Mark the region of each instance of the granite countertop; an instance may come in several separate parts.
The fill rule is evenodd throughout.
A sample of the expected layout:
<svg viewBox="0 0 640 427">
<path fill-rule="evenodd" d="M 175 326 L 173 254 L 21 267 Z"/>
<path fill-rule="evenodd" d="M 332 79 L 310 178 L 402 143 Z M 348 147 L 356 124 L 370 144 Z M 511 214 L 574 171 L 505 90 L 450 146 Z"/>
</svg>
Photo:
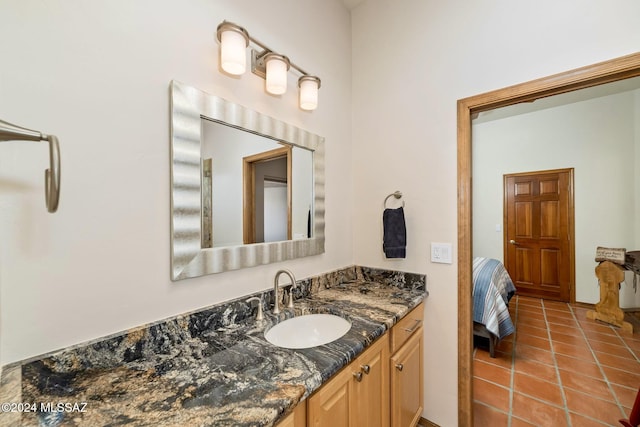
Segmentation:
<svg viewBox="0 0 640 427">
<path fill-rule="evenodd" d="M 360 277 L 303 295 L 297 292 L 294 309 L 284 309 L 277 317 L 270 312 L 270 305 L 265 306 L 265 320 L 257 321 L 250 313 L 244 318 L 235 311 L 239 307 L 248 307 L 244 298 L 217 310 L 193 313 L 41 357 L 7 366 L 3 370 L 0 385 L 0 401 L 21 404 L 10 408 L 19 411 L 8 413 L 5 406 L 0 414 L 0 425 L 31 426 L 169 426 L 182 425 L 219 426 L 223 425 L 272 426 L 340 369 L 346 365 L 426 297 L 425 286 L 398 286 L 376 281 L 364 280 Z M 331 313 L 340 315 L 353 322 L 350 331 L 341 338 L 328 344 L 309 349 L 293 350 L 276 347 L 265 340 L 263 332 L 286 318 L 309 313 Z"/>
</svg>

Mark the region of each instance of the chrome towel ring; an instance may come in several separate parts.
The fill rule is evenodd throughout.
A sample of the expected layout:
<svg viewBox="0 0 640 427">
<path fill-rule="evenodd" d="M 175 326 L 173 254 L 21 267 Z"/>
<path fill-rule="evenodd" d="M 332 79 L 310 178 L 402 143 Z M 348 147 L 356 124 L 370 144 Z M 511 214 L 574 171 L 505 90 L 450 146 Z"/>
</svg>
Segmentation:
<svg viewBox="0 0 640 427">
<path fill-rule="evenodd" d="M 383 205 L 385 209 L 387 208 L 386 204 L 387 204 L 388 199 L 392 197 L 395 197 L 395 199 L 399 199 L 403 196 L 402 192 L 398 191 L 395 191 L 395 192 L 388 195 L 385 199 Z M 406 206 L 405 205 L 404 199 L 402 202 L 402 207 Z"/>
<path fill-rule="evenodd" d="M 48 212 L 53 213 L 57 210 L 59 201 L 60 187 L 60 153 L 58 140 L 56 136 L 43 134 L 43 133 L 25 128 L 0 120 L 0 141 L 22 140 L 23 141 L 49 141 L 49 146 L 50 168 L 45 170 L 45 199 Z"/>
</svg>

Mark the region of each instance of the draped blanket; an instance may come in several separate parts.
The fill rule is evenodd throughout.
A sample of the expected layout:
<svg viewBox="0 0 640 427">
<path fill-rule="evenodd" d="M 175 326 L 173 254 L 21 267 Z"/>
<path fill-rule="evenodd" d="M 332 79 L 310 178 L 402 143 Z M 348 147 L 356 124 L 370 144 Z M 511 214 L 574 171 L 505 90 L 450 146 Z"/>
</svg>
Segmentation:
<svg viewBox="0 0 640 427">
<path fill-rule="evenodd" d="M 514 332 L 515 328 L 511 320 L 507 306 L 510 299 L 514 294 L 516 289 L 508 273 L 500 261 L 490 258 L 476 257 L 473 263 L 473 321 L 484 325 L 488 331 L 500 339 L 504 338 Z"/>
</svg>

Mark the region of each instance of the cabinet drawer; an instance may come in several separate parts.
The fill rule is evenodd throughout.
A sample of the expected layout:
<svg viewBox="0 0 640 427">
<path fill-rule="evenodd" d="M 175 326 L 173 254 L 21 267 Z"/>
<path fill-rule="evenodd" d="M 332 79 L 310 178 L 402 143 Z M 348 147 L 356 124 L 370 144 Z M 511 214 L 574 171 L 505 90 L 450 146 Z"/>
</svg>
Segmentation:
<svg viewBox="0 0 640 427">
<path fill-rule="evenodd" d="M 391 354 L 395 353 L 413 334 L 416 330 L 420 329 L 423 324 L 424 313 L 423 312 L 423 302 L 416 307 L 395 325 L 393 327 L 390 332 L 391 344 Z"/>
</svg>

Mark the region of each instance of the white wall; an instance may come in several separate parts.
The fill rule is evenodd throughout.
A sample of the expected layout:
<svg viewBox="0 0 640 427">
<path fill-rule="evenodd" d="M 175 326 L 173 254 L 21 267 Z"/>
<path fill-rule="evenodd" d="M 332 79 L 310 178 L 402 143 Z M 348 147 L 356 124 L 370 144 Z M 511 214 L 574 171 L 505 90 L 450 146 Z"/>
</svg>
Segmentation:
<svg viewBox="0 0 640 427">
<path fill-rule="evenodd" d="M 503 259 L 503 231 L 496 232 L 495 225 L 503 222 L 503 174 L 565 168 L 574 168 L 575 230 L 576 297 L 577 302 L 595 303 L 599 301 L 598 281 L 594 271 L 597 264 L 594 260 L 597 246 L 622 247 L 632 250 L 638 247 L 634 231 L 636 223 L 634 188 L 635 170 L 635 115 L 634 92 L 627 92 L 473 125 L 473 255 Z M 620 297 L 621 307 L 640 307 L 640 295 L 631 294 Z"/>
<path fill-rule="evenodd" d="M 272 265 L 175 282 L 170 282 L 170 225 L 169 84 L 172 78 L 326 137 L 326 254 L 285 263 L 300 279 L 352 264 L 351 229 L 352 216 L 351 197 L 351 54 L 349 13 L 338 0 L 274 0 L 267 2 L 240 0 L 161 0 L 0 0 L 0 119 L 59 136 L 62 156 L 61 206 L 55 215 L 45 212 L 42 172 L 48 164 L 46 144 L 6 142 L 0 144 L 0 294 L 1 338 L 0 365 L 271 287 L 274 274 L 283 265 Z M 295 63 L 323 78 L 318 110 L 308 113 L 297 108 L 296 74 L 290 73 L 289 90 L 284 96 L 270 96 L 264 92 L 264 81 L 250 73 L 233 78 L 218 71 L 218 44 L 215 38 L 216 26 L 225 19 L 243 25 L 257 39 L 289 56 Z"/>
<path fill-rule="evenodd" d="M 425 418 L 443 426 L 457 426 L 457 265 L 433 264 L 429 262 L 429 242 L 452 242 L 457 253 L 456 122 L 456 100 L 620 56 L 640 50 L 640 33 L 637 28 L 640 5 L 636 0 L 615 0 L 606 4 L 596 0 L 559 2 L 547 0 L 532 3 L 492 0 L 482 2 L 419 0 L 403 0 L 401 5 L 390 0 L 368 0 L 352 11 L 353 39 L 353 97 L 354 219 L 355 263 L 380 267 L 389 267 L 426 273 L 429 292 L 425 312 Z M 408 235 L 407 260 L 385 261 L 381 248 L 381 218 L 383 197 L 397 189 L 405 194 Z"/>
</svg>

